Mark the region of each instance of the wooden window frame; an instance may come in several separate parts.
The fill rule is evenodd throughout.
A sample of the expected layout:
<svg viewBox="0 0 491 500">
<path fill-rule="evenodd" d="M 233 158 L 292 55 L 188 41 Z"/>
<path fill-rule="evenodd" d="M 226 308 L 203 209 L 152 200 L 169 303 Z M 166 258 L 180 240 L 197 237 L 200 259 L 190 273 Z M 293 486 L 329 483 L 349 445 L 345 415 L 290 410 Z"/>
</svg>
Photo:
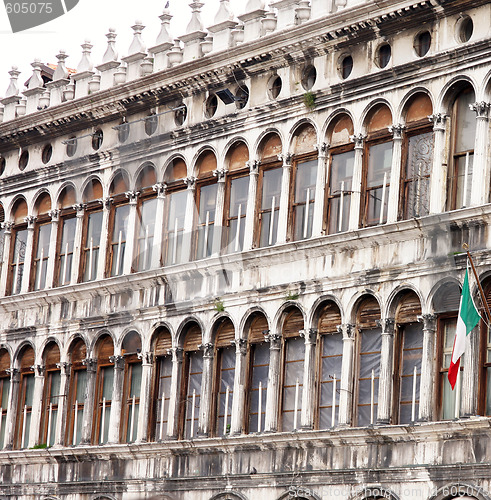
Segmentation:
<svg viewBox="0 0 491 500">
<path fill-rule="evenodd" d="M 62 252 L 62 248 L 63 229 L 65 220 L 75 218 L 76 220 L 76 211 L 72 208 L 62 210 L 59 218 L 58 229 L 56 237 L 56 256 L 54 269 L 53 286 L 57 287 L 69 285 L 71 282 L 71 276 L 68 276 L 68 283 L 60 283 L 60 275 L 61 261 L 62 255 L 66 255 Z M 72 273 L 75 254 L 75 233 L 73 236 L 73 247 L 72 252 L 68 252 L 68 255 L 72 255 Z"/>
<path fill-rule="evenodd" d="M 18 400 L 16 424 L 16 429 L 14 443 L 14 449 L 23 449 L 24 434 L 22 433 L 23 429 L 24 409 L 26 397 L 26 389 L 28 377 L 32 375 L 32 382 L 34 385 L 35 376 L 34 372 L 31 368 L 22 370 L 21 371 L 20 376 Z M 32 420 L 32 405 L 26 409 L 26 414 L 31 414 L 31 422 Z M 29 432 L 29 437 L 31 437 L 31 429 Z"/>
<path fill-rule="evenodd" d="M 29 280 L 29 291 L 39 290 L 43 290 L 50 287 L 50 284 L 46 282 L 48 277 L 46 274 L 45 281 L 45 287 L 43 288 L 36 289 L 36 284 L 37 268 L 39 260 L 37 256 L 39 240 L 39 233 L 42 226 L 50 225 L 50 241 L 51 239 L 51 231 L 53 230 L 53 226 L 50 217 L 46 215 L 42 215 L 36 220 L 35 224 L 33 237 L 32 258 Z M 49 251 L 48 254 L 42 257 L 44 261 L 48 261 L 49 255 Z"/>
<path fill-rule="evenodd" d="M 168 221 L 170 209 L 170 199 L 172 195 L 181 192 L 186 192 L 187 190 L 182 179 L 180 179 L 168 184 L 166 190 L 164 207 L 163 228 L 163 233 L 161 253 L 161 260 L 164 267 L 179 264 L 179 259 L 176 259 L 176 263 L 166 263 L 169 256 L 169 234 L 174 231 L 174 228 L 168 228 Z M 184 233 L 184 227 L 186 215 L 184 212 L 182 232 Z"/>
<path fill-rule="evenodd" d="M 56 368 L 46 369 L 44 375 L 44 381 L 42 401 L 41 412 L 41 422 L 39 434 L 40 443 L 45 443 L 48 447 L 50 446 L 49 442 L 50 436 L 48 436 L 49 414 L 49 407 L 52 398 L 58 396 L 56 402 L 57 403 L 52 403 L 52 411 L 58 411 L 59 405 L 59 395 L 52 395 L 53 387 L 53 375 L 56 373 L 61 374 L 61 370 Z M 50 432 L 52 432 L 54 426 L 56 430 L 56 418 L 52 418 Z M 55 437 L 55 443 L 56 441 L 56 435 Z"/>
<path fill-rule="evenodd" d="M 92 439 L 92 444 L 99 445 L 100 443 L 102 417 L 103 395 L 103 391 L 104 377 L 103 379 L 104 368 L 112 368 L 114 371 L 114 363 L 105 362 L 103 363 L 98 363 L 97 365 L 96 382 L 95 399 L 93 420 Z M 107 398 L 105 404 L 105 409 L 111 408 L 112 402 L 112 398 L 108 402 Z M 108 439 L 108 436 L 103 436 L 107 439 Z"/>
<path fill-rule="evenodd" d="M 179 412 L 178 427 L 178 439 L 181 440 L 187 439 L 186 434 L 186 424 L 188 413 L 187 405 L 189 380 L 190 376 L 190 358 L 192 354 L 199 352 L 199 350 L 190 350 L 183 353 L 182 372 L 180 394 L 181 411 Z M 201 405 L 201 394 L 199 394 Z M 195 425 L 192 421 L 190 425 Z M 196 420 L 196 413 L 195 418 Z"/>
<path fill-rule="evenodd" d="M 82 238 L 80 259 L 77 283 L 95 281 L 91 279 L 84 281 L 85 268 L 86 262 L 86 256 L 90 251 L 90 246 L 87 245 L 88 229 L 90 216 L 95 213 L 99 212 L 103 215 L 104 211 L 100 200 L 95 200 L 88 203 L 84 215 L 84 219 L 82 231 Z M 95 247 L 93 245 L 93 251 L 98 249 L 98 255 L 100 255 L 101 249 L 99 241 L 99 245 Z M 96 278 L 97 280 L 98 266 L 98 258 L 95 262 L 96 266 Z M 103 228 L 101 219 L 101 240 Z"/>
<path fill-rule="evenodd" d="M 195 220 L 193 220 L 193 233 L 191 254 L 192 256 L 192 260 L 201 260 L 210 257 L 213 253 L 213 243 L 212 252 L 209 256 L 204 248 L 204 255 L 200 257 L 198 256 L 199 246 L 199 227 L 206 227 L 206 223 L 200 223 L 200 210 L 201 192 L 202 188 L 216 184 L 218 189 L 218 182 L 212 173 L 208 173 L 201 178 L 197 180 L 195 192 L 195 203 L 196 209 L 195 216 Z M 215 229 L 217 220 L 216 219 L 217 214 L 216 205 L 217 198 L 215 198 L 215 214 L 213 223 L 208 225 L 208 227 L 212 226 L 212 233 L 215 238 L 216 235 Z"/>
<path fill-rule="evenodd" d="M 69 446 L 73 445 L 73 438 L 76 431 L 74 424 L 75 400 L 77 403 L 77 410 L 84 410 L 85 406 L 85 400 L 79 401 L 75 398 L 78 391 L 78 374 L 83 371 L 87 372 L 86 367 L 81 363 L 77 363 L 72 365 L 70 377 L 70 381 L 68 399 L 66 411 L 65 446 Z"/>
<path fill-rule="evenodd" d="M 127 435 L 129 430 L 130 421 L 130 417 L 132 410 L 132 401 L 133 397 L 130 392 L 133 376 L 133 368 L 137 365 L 142 365 L 142 362 L 136 354 L 124 355 L 124 374 L 123 381 L 122 404 L 122 411 L 120 427 L 120 443 L 133 443 L 132 436 L 128 442 Z M 139 413 L 133 425 L 133 429 L 138 435 L 138 427 Z M 135 398 L 135 408 L 140 406 L 141 392 L 141 386 L 140 389 L 140 395 Z"/>
<path fill-rule="evenodd" d="M 137 203 L 137 214 L 135 232 L 135 238 L 133 256 L 131 268 L 132 272 L 142 272 L 152 269 L 151 263 L 152 259 L 150 260 L 149 267 L 139 270 L 139 264 L 141 252 L 140 251 L 140 243 L 142 239 L 140 235 L 142 224 L 142 208 L 144 203 L 153 200 L 157 200 L 157 194 L 151 189 L 146 188 L 139 195 Z M 153 243 L 153 247 L 155 247 L 155 234 L 156 226 L 154 221 L 154 229 L 152 237 Z M 158 249 L 152 248 L 152 258 L 154 251 L 159 251 Z"/>
<path fill-rule="evenodd" d="M 167 378 L 172 379 L 172 376 L 168 377 L 161 376 L 161 364 L 166 360 L 172 364 L 172 359 L 171 355 L 160 355 L 158 356 L 154 355 L 154 379 L 152 384 L 151 399 L 152 402 L 150 410 L 149 425 L 148 433 L 150 441 L 155 441 L 155 442 L 167 439 L 168 433 L 168 427 L 169 423 L 168 418 L 168 405 L 167 408 L 167 413 L 165 413 L 165 406 L 164 411 L 166 426 L 166 431 L 163 436 L 160 436 L 160 429 L 158 434 L 157 431 L 157 425 L 160 421 L 160 416 L 157 412 L 157 407 L 160 391 L 160 383 L 163 378 Z M 165 400 L 170 403 L 170 394 L 164 394 Z"/>
<path fill-rule="evenodd" d="M 5 446 L 5 439 L 6 435 L 5 433 L 6 421 L 8 410 L 8 399 L 10 395 L 8 392 L 7 397 L 7 407 L 3 409 L 2 403 L 5 389 L 6 381 L 9 393 L 11 389 L 11 383 L 10 376 L 7 371 L 2 371 L 4 372 L 0 372 L 0 425 L 3 424 L 0 430 L 0 440 L 3 432 L 3 443 L 1 443 L 0 450 L 2 450 Z M 5 416 L 5 423 L 2 422 Z"/>
<path fill-rule="evenodd" d="M 113 247 L 118 245 L 119 241 L 115 243 L 113 241 L 113 234 L 115 223 L 117 209 L 124 206 L 129 205 L 129 201 L 124 194 L 119 194 L 114 196 L 113 203 L 112 201 L 109 217 L 108 232 L 106 256 L 105 273 L 105 278 L 121 276 L 124 274 L 124 256 L 123 259 L 123 273 L 112 275 L 112 265 L 114 256 Z M 128 228 L 126 228 L 126 238 L 121 240 L 121 244 L 125 246 L 125 256 L 127 249 L 127 238 Z"/>
<path fill-rule="evenodd" d="M 236 253 L 235 249 L 231 251 L 229 249 L 229 245 L 231 244 L 230 237 L 230 227 L 231 221 L 238 219 L 238 216 L 230 216 L 231 188 L 233 181 L 238 179 L 247 177 L 250 183 L 250 170 L 246 167 L 244 168 L 238 169 L 228 173 L 225 180 L 225 194 L 224 199 L 223 222 L 223 231 L 221 245 L 221 249 L 227 253 Z M 243 213 L 241 210 L 241 224 L 243 223 L 245 229 L 247 210 L 247 200 Z M 243 251 L 243 241 L 237 252 Z M 235 242 L 235 239 L 231 240 Z"/>
<path fill-rule="evenodd" d="M 27 223 L 23 223 L 21 224 L 15 225 L 12 229 L 10 245 L 9 254 L 9 259 L 8 264 L 9 266 L 7 282 L 7 291 L 6 295 L 18 295 L 21 293 L 22 285 L 22 281 L 24 278 L 27 247 L 28 234 Z M 26 231 L 26 246 L 24 254 L 24 258 L 21 264 L 23 265 L 23 276 L 21 282 L 21 288 L 18 293 L 14 292 L 14 273 L 15 275 L 14 268 L 17 265 L 15 253 L 15 246 L 17 234 L 22 231 Z"/>
</svg>

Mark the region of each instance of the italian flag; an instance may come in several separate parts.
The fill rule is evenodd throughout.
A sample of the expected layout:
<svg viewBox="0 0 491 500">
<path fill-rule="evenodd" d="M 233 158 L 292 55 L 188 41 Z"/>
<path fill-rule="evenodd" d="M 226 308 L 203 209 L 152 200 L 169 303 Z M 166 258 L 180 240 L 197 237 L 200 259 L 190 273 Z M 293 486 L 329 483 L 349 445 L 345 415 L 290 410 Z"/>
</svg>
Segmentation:
<svg viewBox="0 0 491 500">
<path fill-rule="evenodd" d="M 453 390 L 455 386 L 460 364 L 460 359 L 465 350 L 465 341 L 466 337 L 478 323 L 481 318 L 476 308 L 469 288 L 468 272 L 467 269 L 463 285 L 455 336 L 450 366 L 448 372 L 448 379 Z"/>
</svg>

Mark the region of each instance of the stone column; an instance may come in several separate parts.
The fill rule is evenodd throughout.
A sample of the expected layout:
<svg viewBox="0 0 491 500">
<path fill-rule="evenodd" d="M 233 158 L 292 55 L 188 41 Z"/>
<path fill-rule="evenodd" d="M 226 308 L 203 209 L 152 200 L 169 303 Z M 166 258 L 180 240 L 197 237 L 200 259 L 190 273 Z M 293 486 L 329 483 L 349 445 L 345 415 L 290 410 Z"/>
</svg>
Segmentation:
<svg viewBox="0 0 491 500">
<path fill-rule="evenodd" d="M 46 289 L 52 288 L 55 281 L 55 277 L 54 277 L 57 254 L 57 241 L 58 235 L 60 209 L 54 209 L 47 212 L 51 218 L 51 227 L 49 247 L 49 252 L 47 265 L 46 278 Z"/>
<path fill-rule="evenodd" d="M 207 437 L 210 433 L 211 424 L 210 419 L 212 404 L 213 369 L 214 355 L 214 345 L 211 343 L 208 343 L 198 346 L 203 352 L 203 365 L 200 404 L 198 422 L 198 430 L 197 435 L 200 437 Z"/>
<path fill-rule="evenodd" d="M 87 374 L 85 391 L 84 396 L 84 407 L 82 420 L 81 445 L 90 445 L 92 440 L 92 430 L 95 399 L 96 381 L 97 363 L 97 359 L 93 358 L 87 358 L 82 362 L 86 367 Z"/>
<path fill-rule="evenodd" d="M 172 355 L 172 367 L 171 386 L 168 413 L 167 435 L 171 438 L 177 439 L 179 432 L 179 419 L 180 397 L 181 382 L 182 376 L 183 349 L 179 347 L 169 349 L 168 353 Z"/>
<path fill-rule="evenodd" d="M 393 135 L 393 141 L 392 158 L 390 180 L 390 184 L 388 196 L 388 200 L 387 223 L 392 223 L 397 221 L 398 217 L 399 202 L 402 161 L 402 145 L 403 133 L 405 126 L 401 124 L 395 124 L 388 128 L 389 132 Z"/>
<path fill-rule="evenodd" d="M 20 372 L 17 368 L 12 368 L 7 371 L 10 375 L 10 389 L 8 397 L 8 405 L 6 423 L 6 427 L 4 437 L 4 449 L 10 450 L 13 448 L 15 433 L 15 429 L 17 417 L 18 409 L 19 392 Z"/>
<path fill-rule="evenodd" d="M 73 254 L 72 263 L 71 284 L 77 284 L 79 277 L 81 256 L 82 252 L 82 238 L 84 219 L 86 204 L 77 204 L 72 206 L 76 211 L 76 226 L 74 242 Z"/>
<path fill-rule="evenodd" d="M 152 403 L 151 394 L 151 387 L 153 364 L 153 354 L 149 352 L 139 354 L 142 361 L 142 374 L 139 409 L 139 413 L 136 442 L 147 442 L 149 433 L 150 411 Z"/>
<path fill-rule="evenodd" d="M 277 243 L 284 243 L 287 241 L 289 216 L 289 203 L 290 187 L 292 154 L 288 152 L 278 155 L 278 160 L 283 162 L 280 200 L 278 226 Z"/>
<path fill-rule="evenodd" d="M 350 138 L 355 145 L 354 147 L 355 153 L 354 165 L 352 183 L 352 190 L 350 210 L 349 225 L 349 230 L 355 230 L 359 228 L 360 220 L 360 213 L 362 198 L 361 193 L 363 165 L 364 143 L 367 136 L 361 133 L 350 137 Z"/>
<path fill-rule="evenodd" d="M 446 160 L 445 141 L 447 115 L 439 113 L 429 116 L 430 121 L 434 123 L 434 154 L 430 180 L 430 185 L 429 202 L 430 200 L 429 211 L 430 214 L 445 212 L 447 184 L 447 176 L 448 164 Z"/>
<path fill-rule="evenodd" d="M 4 240 L 3 257 L 0 278 L 0 296 L 5 296 L 6 292 L 6 288 L 7 282 L 10 266 L 10 253 L 13 222 L 9 221 L 5 221 L 1 226 L 4 231 Z"/>
<path fill-rule="evenodd" d="M 68 412 L 70 411 L 67 404 L 69 390 L 70 372 L 71 364 L 67 362 L 57 363 L 57 366 L 60 370 L 60 385 L 58 401 L 58 407 L 56 421 L 55 436 L 54 447 L 62 447 L 65 443 L 65 431 Z M 49 437 L 48 435 L 47 441 L 49 441 Z"/>
<path fill-rule="evenodd" d="M 277 431 L 278 427 L 279 399 L 280 381 L 280 374 L 281 368 L 280 363 L 281 359 L 280 355 L 281 351 L 282 336 L 278 334 L 265 334 L 265 340 L 270 343 L 270 360 L 268 376 L 268 381 L 266 403 L 265 428 L 265 432 L 273 432 Z"/>
<path fill-rule="evenodd" d="M 246 369 L 247 339 L 236 339 L 231 342 L 236 348 L 236 356 L 232 405 L 231 424 L 230 435 L 240 435 L 243 431 L 243 427 L 245 414 L 246 392 Z"/>
<path fill-rule="evenodd" d="M 432 420 L 433 414 L 433 406 L 434 380 L 437 375 L 435 368 L 436 332 L 436 324 L 437 316 L 433 314 L 424 314 L 418 317 L 418 321 L 423 322 L 423 344 L 421 370 L 419 402 L 419 421 L 428 421 Z"/>
<path fill-rule="evenodd" d="M 106 262 L 109 242 L 111 237 L 108 233 L 109 229 L 109 218 L 110 214 L 111 206 L 113 199 L 108 197 L 101 200 L 103 205 L 103 214 L 101 232 L 100 245 L 99 256 L 96 279 L 99 280 L 105 278 L 106 266 Z"/>
<path fill-rule="evenodd" d="M 24 219 L 27 223 L 27 229 L 28 231 L 27 238 L 25 255 L 23 267 L 23 273 L 21 287 L 21 293 L 25 293 L 29 291 L 29 285 L 33 256 L 34 226 L 35 222 L 37 218 L 33 215 L 29 215 Z"/>
<path fill-rule="evenodd" d="M 225 187 L 226 175 L 227 173 L 225 169 L 218 169 L 213 172 L 213 176 L 217 177 L 217 194 L 215 218 L 214 228 L 213 249 L 213 255 L 219 255 L 222 247 L 223 229 L 223 223 L 225 207 Z"/>
<path fill-rule="evenodd" d="M 260 160 L 252 160 L 247 162 L 250 171 L 248 196 L 246 210 L 246 216 L 244 236 L 244 244 L 243 251 L 251 250 L 254 246 L 254 230 L 257 225 L 256 222 L 256 207 L 257 189 L 259 172 Z"/>
<path fill-rule="evenodd" d="M 461 372 L 462 379 L 461 398 L 460 417 L 468 417 L 477 415 L 478 401 L 479 356 L 479 342 L 480 338 L 478 325 L 470 334 L 466 336 L 465 354 L 463 366 L 463 372 Z"/>
<path fill-rule="evenodd" d="M 125 251 L 123 267 L 123 274 L 127 275 L 132 272 L 132 268 L 134 253 L 137 210 L 137 201 L 139 192 L 135 191 L 129 191 L 124 193 L 129 201 L 129 212 L 127 224 Z"/>
<path fill-rule="evenodd" d="M 29 433 L 28 447 L 30 448 L 39 443 L 39 434 L 41 419 L 41 415 L 43 403 L 43 396 L 45 380 L 45 367 L 41 365 L 36 365 L 32 367 L 34 371 L 34 381 L 33 400 L 31 412 L 31 417 Z"/>
<path fill-rule="evenodd" d="M 488 203 L 489 199 L 490 171 L 490 166 L 487 160 L 488 154 L 489 130 L 489 112 L 491 104 L 483 101 L 470 105 L 471 109 L 476 112 L 477 118 L 476 132 L 473 163 L 472 184 L 470 206 L 478 206 Z"/>
<path fill-rule="evenodd" d="M 382 330 L 381 354 L 380 361 L 380 373 L 379 378 L 378 397 L 377 424 L 387 424 L 391 423 L 391 408 L 392 396 L 393 374 L 393 354 L 394 344 L 395 322 L 394 318 L 388 318 L 377 322 Z"/>
<path fill-rule="evenodd" d="M 125 364 L 123 355 L 114 355 L 109 358 L 110 362 L 114 364 L 114 375 L 112 397 L 111 401 L 109 425 L 108 440 L 109 445 L 110 444 L 120 443 L 120 427 L 123 399 L 123 390 L 124 368 Z"/>
<path fill-rule="evenodd" d="M 309 430 L 313 429 L 314 419 L 314 398 L 316 371 L 315 358 L 316 345 L 318 336 L 317 329 L 310 329 L 301 331 L 300 335 L 305 339 L 305 359 L 303 379 L 302 401 L 301 412 L 301 430 Z"/>
<path fill-rule="evenodd" d="M 329 155 L 329 144 L 323 143 L 316 145 L 318 153 L 318 165 L 316 183 L 315 198 L 313 218 L 313 224 L 312 237 L 318 237 L 325 233 L 323 230 L 326 187 L 327 167 Z"/>
<path fill-rule="evenodd" d="M 191 261 L 192 255 L 192 244 L 193 238 L 192 238 L 195 220 L 196 206 L 195 201 L 196 177 L 191 176 L 183 180 L 187 186 L 186 210 L 184 224 L 184 232 L 182 242 L 181 255 L 179 261 L 182 263 Z"/>
<path fill-rule="evenodd" d="M 353 410 L 353 385 L 354 377 L 353 372 L 354 366 L 353 362 L 354 356 L 355 332 L 356 332 L 355 325 L 351 324 L 338 325 L 338 333 L 342 333 L 343 337 L 343 348 L 341 374 L 339 404 L 339 416 L 338 418 L 339 426 L 349 426 L 352 424 Z"/>
<path fill-rule="evenodd" d="M 161 267 L 162 246 L 163 240 L 164 214 L 165 206 L 166 184 L 162 183 L 158 183 L 153 186 L 153 190 L 157 192 L 157 212 L 155 216 L 155 223 L 153 244 L 151 262 L 151 268 L 154 269 Z"/>
</svg>

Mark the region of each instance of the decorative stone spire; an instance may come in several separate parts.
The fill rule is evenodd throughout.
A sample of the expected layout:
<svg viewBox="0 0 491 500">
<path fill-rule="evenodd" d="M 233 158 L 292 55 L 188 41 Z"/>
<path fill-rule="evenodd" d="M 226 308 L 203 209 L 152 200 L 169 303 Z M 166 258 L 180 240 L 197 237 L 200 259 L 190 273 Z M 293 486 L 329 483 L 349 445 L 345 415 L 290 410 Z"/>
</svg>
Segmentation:
<svg viewBox="0 0 491 500">
<path fill-rule="evenodd" d="M 257 10 L 264 10 L 265 8 L 265 0 L 249 0 L 246 5 L 246 9 L 245 12 L 248 13 Z"/>
<path fill-rule="evenodd" d="M 85 40 L 85 42 L 81 45 L 82 49 L 82 57 L 77 67 L 77 73 L 92 72 L 93 70 L 93 64 L 90 58 L 91 54 L 91 50 L 93 46 L 90 42 L 90 40 Z"/>
<path fill-rule="evenodd" d="M 19 96 L 18 79 L 20 72 L 17 67 L 18 66 L 12 66 L 12 70 L 8 72 L 10 76 L 10 82 L 6 92 L 5 99 L 12 97 Z"/>
<path fill-rule="evenodd" d="M 269 5 L 269 6 L 277 9 L 277 29 L 280 30 L 295 25 L 297 22 L 297 11 L 299 0 L 276 0 Z"/>
<path fill-rule="evenodd" d="M 106 89 L 113 86 L 115 77 L 114 76 L 115 73 L 120 64 L 118 60 L 118 54 L 115 48 L 115 42 L 117 35 L 113 28 L 109 28 L 107 35 L 106 33 L 107 43 L 107 48 L 104 54 L 101 64 L 96 67 L 101 72 L 100 89 Z"/>
<path fill-rule="evenodd" d="M 117 35 L 114 28 L 109 28 L 108 32 L 106 35 L 108 45 L 102 60 L 102 64 L 113 62 L 117 62 L 118 54 L 115 48 L 115 42 Z"/>
<path fill-rule="evenodd" d="M 234 15 L 230 9 L 229 0 L 220 0 L 220 6 L 214 20 L 215 24 L 209 28 L 209 31 L 214 34 L 212 41 L 213 43 L 213 50 L 217 51 L 227 49 L 233 46 L 234 42 L 232 32 L 236 27 L 238 23 L 234 21 Z M 205 50 L 202 51 L 206 54 Z"/>
<path fill-rule="evenodd" d="M 17 81 L 20 74 L 16 66 L 12 66 L 12 68 L 9 72 L 10 78 L 10 82 L 4 99 L 1 100 L 1 102 L 4 106 L 4 112 L 3 121 L 7 121 L 16 118 L 16 107 L 20 99 L 18 85 Z"/>
<path fill-rule="evenodd" d="M 47 83 L 46 86 L 50 91 L 50 106 L 54 106 L 59 104 L 63 102 L 64 98 L 64 92 L 67 86 L 70 82 L 69 78 L 69 74 L 67 70 L 65 65 L 65 61 L 68 56 L 64 50 L 60 50 L 59 54 L 57 56 L 58 62 L 57 66 L 53 75 L 53 81 Z"/>
<path fill-rule="evenodd" d="M 145 46 L 141 37 L 141 33 L 145 27 L 138 19 L 132 27 L 134 33 L 132 42 L 129 48 L 128 56 L 121 58 L 127 65 L 126 81 L 134 80 L 141 76 L 141 64 L 147 55 Z"/>
<path fill-rule="evenodd" d="M 249 0 L 246 5 L 245 13 L 237 17 L 244 23 L 244 32 L 243 41 L 247 42 L 258 39 L 262 35 L 261 20 L 264 16 L 266 12 L 265 7 L 265 0 Z"/>
<path fill-rule="evenodd" d="M 41 64 L 40 59 L 36 58 L 33 63 L 31 63 L 32 68 L 33 66 L 33 73 L 30 79 L 29 78 L 28 89 L 29 90 L 41 88 L 43 87 L 44 83 L 41 76 Z"/>
<path fill-rule="evenodd" d="M 58 60 L 58 63 L 53 75 L 53 82 L 61 80 L 66 80 L 70 77 L 67 68 L 66 70 L 65 61 L 68 57 L 68 56 L 64 50 L 60 50 L 59 54 L 55 56 Z"/>
<path fill-rule="evenodd" d="M 229 0 L 220 0 L 220 4 L 219 9 L 216 15 L 215 14 L 214 24 L 216 25 L 229 21 L 233 21 L 234 17 L 234 16 L 230 8 Z"/>
<path fill-rule="evenodd" d="M 201 18 L 201 8 L 203 7 L 204 3 L 197 1 L 195 1 L 188 5 L 192 8 L 192 16 L 186 30 L 186 34 L 192 34 L 198 32 L 202 32 L 204 29 L 203 24 Z"/>
<path fill-rule="evenodd" d="M 156 41 L 156 45 L 158 46 L 162 44 L 166 44 L 170 43 L 172 45 L 173 40 L 169 32 L 170 22 L 173 16 L 170 13 L 169 9 L 165 8 L 163 12 L 159 17 L 161 21 L 161 29 Z"/>
<path fill-rule="evenodd" d="M 39 107 L 39 99 L 45 90 L 43 81 L 41 75 L 41 64 L 39 59 L 35 59 L 35 60 L 31 65 L 33 68 L 33 73 L 29 80 L 28 85 L 28 89 L 22 93 L 27 97 L 26 112 L 28 114 L 36 111 Z"/>
<path fill-rule="evenodd" d="M 89 84 L 94 75 L 93 64 L 90 58 L 91 50 L 92 46 L 89 40 L 87 40 L 81 45 L 82 49 L 82 58 L 77 68 L 76 74 L 72 75 L 72 79 L 77 82 L 75 89 L 75 98 L 82 97 L 88 95 L 90 89 Z M 68 101 L 70 97 L 65 94 L 65 97 Z"/>
<path fill-rule="evenodd" d="M 205 4 L 201 2 L 195 1 L 189 4 L 192 10 L 192 16 L 186 30 L 186 34 L 178 38 L 184 43 L 183 56 L 184 62 L 196 59 L 202 56 L 202 52 L 201 43 L 204 39 L 206 35 L 200 15 L 202 6 Z"/>
<path fill-rule="evenodd" d="M 150 48 L 149 51 L 154 57 L 154 71 L 165 69 L 169 66 L 167 55 L 167 53 L 173 45 L 173 40 L 169 31 L 170 22 L 173 16 L 170 13 L 169 9 L 165 8 L 163 12 L 159 17 L 161 21 L 161 29 L 156 41 L 156 45 Z"/>
</svg>

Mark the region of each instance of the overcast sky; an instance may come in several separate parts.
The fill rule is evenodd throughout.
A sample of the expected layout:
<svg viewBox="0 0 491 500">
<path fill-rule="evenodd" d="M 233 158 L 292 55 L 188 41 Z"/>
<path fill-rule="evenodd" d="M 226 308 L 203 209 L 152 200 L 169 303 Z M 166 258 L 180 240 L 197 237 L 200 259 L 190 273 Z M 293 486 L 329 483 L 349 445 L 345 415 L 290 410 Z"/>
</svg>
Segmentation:
<svg viewBox="0 0 491 500">
<path fill-rule="evenodd" d="M 120 56 L 126 56 L 134 32 L 130 29 L 136 20 L 141 20 L 146 27 L 143 32 L 142 37 L 147 48 L 154 45 L 160 29 L 160 16 L 167 0 L 79 0 L 79 4 L 65 15 L 41 26 L 20 33 L 12 34 L 5 8 L 0 4 L 0 97 L 4 96 L 9 83 L 8 72 L 14 64 L 21 72 L 19 79 L 19 89 L 23 91 L 23 84 L 32 74 L 31 64 L 37 57 L 44 63 L 56 63 L 56 55 L 61 48 L 69 55 L 67 67 L 76 68 L 81 58 L 81 44 L 88 38 L 94 46 L 92 53 L 92 60 L 95 65 L 100 63 L 107 45 L 105 36 L 109 28 L 115 28 L 117 33 L 116 47 Z M 190 0 L 170 0 L 170 10 L 173 17 L 171 24 L 172 36 L 177 37 L 185 34 L 186 27 L 191 17 Z M 202 18 L 205 28 L 213 24 L 214 17 L 219 7 L 219 0 L 204 0 L 205 4 L 202 10 Z M 236 16 L 244 12 L 246 0 L 230 0 L 231 7 Z"/>
</svg>

